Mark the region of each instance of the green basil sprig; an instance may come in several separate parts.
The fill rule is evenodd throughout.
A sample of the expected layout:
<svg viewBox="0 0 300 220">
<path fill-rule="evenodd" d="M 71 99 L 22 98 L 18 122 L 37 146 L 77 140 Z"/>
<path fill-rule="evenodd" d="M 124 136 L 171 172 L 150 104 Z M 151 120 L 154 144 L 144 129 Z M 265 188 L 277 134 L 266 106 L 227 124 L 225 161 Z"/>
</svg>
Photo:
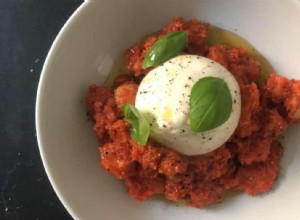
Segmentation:
<svg viewBox="0 0 300 220">
<path fill-rule="evenodd" d="M 145 145 L 147 142 L 150 132 L 150 127 L 147 121 L 140 113 L 137 108 L 130 104 L 126 104 L 122 106 L 122 110 L 126 120 L 131 124 L 131 138 L 141 145 Z"/>
<path fill-rule="evenodd" d="M 159 39 L 150 49 L 146 55 L 142 64 L 142 68 L 145 69 L 149 67 L 157 66 L 161 64 L 171 58 L 176 56 L 177 55 L 187 46 L 188 42 L 188 36 L 187 32 L 183 31 L 179 31 L 175 32 L 171 32 L 165 36 Z"/>
<path fill-rule="evenodd" d="M 202 132 L 210 130 L 219 126 L 229 119 L 232 108 L 232 100 L 230 92 L 228 87 L 225 81 L 219 78 L 211 77 L 205 77 L 196 82 L 192 88 L 190 98 L 190 113 L 189 117 L 191 129 L 195 132 Z"/>
</svg>

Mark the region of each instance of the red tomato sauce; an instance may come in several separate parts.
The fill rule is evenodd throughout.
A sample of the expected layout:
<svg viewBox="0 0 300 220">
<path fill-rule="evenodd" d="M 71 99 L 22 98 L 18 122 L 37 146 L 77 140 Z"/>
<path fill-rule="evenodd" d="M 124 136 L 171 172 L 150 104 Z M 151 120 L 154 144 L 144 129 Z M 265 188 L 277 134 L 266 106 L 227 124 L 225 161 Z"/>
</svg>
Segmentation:
<svg viewBox="0 0 300 220">
<path fill-rule="evenodd" d="M 298 122 L 300 118 L 300 81 L 288 79 L 273 73 L 263 85 L 258 84 L 260 73 L 260 63 L 252 58 L 244 48 L 235 48 L 224 45 L 214 45 L 210 47 L 205 44 L 206 32 L 209 25 L 201 23 L 196 20 L 185 21 L 181 18 L 174 18 L 173 22 L 164 28 L 158 36 L 148 37 L 143 44 L 136 44 L 126 51 L 125 55 L 128 61 L 127 68 L 135 74 L 131 75 L 120 75 L 115 80 L 114 89 L 94 85 L 90 86 L 86 101 L 88 112 L 94 123 L 94 131 L 102 143 L 99 148 L 101 159 L 101 166 L 117 178 L 124 180 L 129 195 L 140 202 L 156 194 L 163 194 L 168 200 L 184 202 L 186 205 L 201 208 L 221 201 L 226 190 L 234 189 L 253 195 L 270 190 L 274 182 L 278 176 L 280 159 L 283 153 L 283 147 L 277 140 L 279 135 L 283 133 L 289 124 Z M 134 104 L 138 86 L 139 76 L 147 74 L 151 68 L 142 71 L 141 65 L 148 50 L 159 38 L 170 32 L 180 30 L 187 31 L 189 38 L 188 45 L 185 52 L 205 56 L 218 62 L 224 66 L 234 75 L 240 86 L 242 102 L 241 111 L 241 117 L 236 131 L 226 143 L 215 151 L 203 155 L 193 156 L 186 156 L 179 153 L 150 139 L 145 146 L 141 146 L 130 138 L 130 126 L 124 119 L 121 109 L 122 105 L 126 103 Z"/>
</svg>

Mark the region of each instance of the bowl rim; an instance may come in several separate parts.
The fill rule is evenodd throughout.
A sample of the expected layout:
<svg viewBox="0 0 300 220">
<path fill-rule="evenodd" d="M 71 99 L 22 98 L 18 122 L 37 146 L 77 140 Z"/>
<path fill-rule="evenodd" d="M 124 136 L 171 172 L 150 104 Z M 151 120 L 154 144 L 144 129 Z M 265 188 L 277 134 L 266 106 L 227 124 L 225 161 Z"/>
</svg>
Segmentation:
<svg viewBox="0 0 300 220">
<path fill-rule="evenodd" d="M 72 207 L 72 203 L 65 198 L 63 190 L 61 190 L 54 178 L 55 174 L 51 168 L 51 162 L 45 153 L 45 146 L 47 145 L 45 141 L 45 131 L 42 130 L 43 124 L 42 112 L 44 101 L 43 97 L 46 91 L 45 91 L 44 87 L 47 81 L 47 77 L 49 76 L 49 69 L 55 59 L 55 55 L 66 33 L 69 32 L 72 27 L 79 17 L 86 12 L 85 9 L 92 3 L 98 2 L 96 0 L 84 0 L 82 4 L 77 8 L 65 23 L 61 29 L 53 42 L 45 60 L 41 73 L 37 89 L 36 101 L 35 106 L 35 124 L 37 141 L 43 165 L 52 187 L 62 204 L 71 216 L 71 217 L 75 219 L 79 219 L 79 214 L 77 210 Z"/>
<path fill-rule="evenodd" d="M 35 123 L 37 143 L 44 168 L 51 185 L 54 190 L 60 201 L 72 218 L 78 219 L 76 212 L 71 206 L 68 201 L 64 198 L 63 194 L 57 185 L 53 177 L 53 173 L 50 169 L 50 163 L 47 158 L 45 154 L 44 149 L 43 133 L 41 129 L 42 125 L 41 118 L 41 110 L 43 103 L 42 103 L 44 91 L 44 86 L 46 82 L 46 77 L 49 73 L 48 74 L 48 69 L 50 66 L 53 59 L 53 56 L 58 48 L 58 46 L 62 40 L 66 32 L 68 32 L 71 27 L 77 18 L 83 13 L 89 2 L 84 1 L 72 14 L 64 24 L 53 42 L 47 55 L 41 72 L 38 84 L 37 91 L 35 106 Z"/>
</svg>

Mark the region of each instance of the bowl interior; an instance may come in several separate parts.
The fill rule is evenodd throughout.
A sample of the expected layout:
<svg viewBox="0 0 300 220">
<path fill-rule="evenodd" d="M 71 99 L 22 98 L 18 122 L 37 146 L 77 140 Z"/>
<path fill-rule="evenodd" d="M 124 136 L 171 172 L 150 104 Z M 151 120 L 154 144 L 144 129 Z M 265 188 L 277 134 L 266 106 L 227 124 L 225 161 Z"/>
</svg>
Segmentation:
<svg viewBox="0 0 300 220">
<path fill-rule="evenodd" d="M 226 0 L 191 0 L 187 2 L 180 0 L 165 1 L 153 0 L 127 0 L 125 1 L 86 1 L 67 23 L 53 45 L 44 67 L 39 86 L 37 101 L 36 115 L 38 140 L 43 161 L 47 172 L 56 192 L 72 216 L 77 219 L 118 219 L 139 220 L 162 219 L 168 220 L 191 219 L 221 220 L 252 219 L 266 217 L 270 219 L 300 219 L 300 212 L 298 206 L 300 202 L 300 177 L 299 173 L 300 163 L 300 139 L 298 133 L 300 126 L 291 126 L 285 134 L 285 153 L 281 163 L 281 174 L 274 188 L 268 193 L 251 198 L 245 195 L 237 195 L 228 197 L 222 204 L 212 206 L 202 210 L 186 207 L 182 205 L 168 202 L 159 198 L 154 198 L 139 205 L 127 195 L 124 185 L 99 167 L 98 142 L 92 131 L 92 124 L 87 119 L 84 99 L 89 85 L 93 83 L 102 85 L 116 57 L 133 43 L 146 34 L 158 30 L 170 22 L 173 16 L 181 16 L 187 19 L 195 18 L 238 33 L 250 42 L 267 57 L 279 73 L 288 77 L 300 79 L 299 53 L 300 49 L 299 37 L 300 33 L 300 2 L 295 0 L 279 1 L 266 0 L 262 1 L 250 0 L 246 1 Z"/>
</svg>

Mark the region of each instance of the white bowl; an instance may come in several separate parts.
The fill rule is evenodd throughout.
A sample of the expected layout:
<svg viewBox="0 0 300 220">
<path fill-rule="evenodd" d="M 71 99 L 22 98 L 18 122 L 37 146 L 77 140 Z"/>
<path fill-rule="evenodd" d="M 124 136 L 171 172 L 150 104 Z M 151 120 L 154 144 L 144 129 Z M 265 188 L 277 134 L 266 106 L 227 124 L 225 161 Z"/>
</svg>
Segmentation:
<svg viewBox="0 0 300 220">
<path fill-rule="evenodd" d="M 268 58 L 278 72 L 291 78 L 300 78 L 300 67 L 299 63 L 300 51 L 300 2 L 295 0 L 250 0 L 246 1 L 230 0 L 171 0 L 167 1 L 153 0 L 99 1 L 95 0 L 85 2 L 68 21 L 56 39 L 50 51 L 43 70 L 39 84 L 36 107 L 36 122 L 38 142 L 44 165 L 50 180 L 57 194 L 67 209 L 75 219 L 140 220 L 151 220 L 155 219 L 174 220 L 184 219 L 193 220 L 200 219 L 211 220 L 270 219 L 274 220 L 291 219 L 300 219 L 300 173 L 300 143 L 299 126 L 291 126 L 285 134 L 285 153 L 281 162 L 281 171 L 279 179 L 271 191 L 260 196 L 250 197 L 246 195 L 238 195 L 226 200 L 222 204 L 209 207 L 202 210 L 172 203 L 159 199 L 152 199 L 139 205 L 127 194 L 123 184 L 99 167 L 98 143 L 92 129 L 92 124 L 87 121 L 85 105 L 82 101 L 86 95 L 89 84 L 93 83 L 102 84 L 106 77 L 116 57 L 120 52 L 129 47 L 142 36 L 157 30 L 168 24 L 175 15 L 187 18 L 197 18 L 229 30 L 234 31 L 248 40 Z"/>
</svg>

